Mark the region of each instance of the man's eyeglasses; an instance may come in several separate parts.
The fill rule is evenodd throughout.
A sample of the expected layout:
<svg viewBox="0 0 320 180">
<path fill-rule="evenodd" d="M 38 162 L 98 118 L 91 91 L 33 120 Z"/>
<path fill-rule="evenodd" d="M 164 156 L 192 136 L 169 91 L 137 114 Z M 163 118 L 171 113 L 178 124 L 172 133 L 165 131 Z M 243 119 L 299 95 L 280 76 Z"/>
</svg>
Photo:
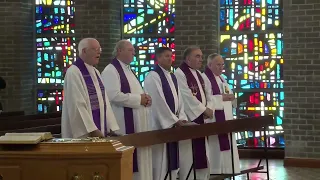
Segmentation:
<svg viewBox="0 0 320 180">
<path fill-rule="evenodd" d="M 96 52 L 102 52 L 102 48 L 87 48 Z"/>
</svg>

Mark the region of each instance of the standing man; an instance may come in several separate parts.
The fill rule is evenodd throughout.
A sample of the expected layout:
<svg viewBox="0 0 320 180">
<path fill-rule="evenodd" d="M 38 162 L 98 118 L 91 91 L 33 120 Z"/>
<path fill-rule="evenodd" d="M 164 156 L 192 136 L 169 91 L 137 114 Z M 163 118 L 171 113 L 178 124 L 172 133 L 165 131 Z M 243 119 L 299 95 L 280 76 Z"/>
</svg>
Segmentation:
<svg viewBox="0 0 320 180">
<path fill-rule="evenodd" d="M 135 54 L 135 50 L 132 44 L 126 40 L 120 40 L 116 45 L 113 52 L 114 58 L 111 63 L 102 71 L 102 78 L 106 88 L 108 97 L 110 98 L 110 102 L 120 127 L 120 133 L 124 134 L 128 134 L 148 131 L 150 127 L 148 117 L 148 107 L 151 106 L 151 98 L 149 95 L 145 94 L 137 78 L 131 69 L 130 64 L 133 60 Z M 134 180 L 152 180 L 152 151 L 150 147 L 145 147 L 136 149 L 133 155 L 133 164 Z"/>
<path fill-rule="evenodd" d="M 167 47 L 161 47 L 156 50 L 156 58 L 158 63 L 153 71 L 150 72 L 145 79 L 145 90 L 150 95 L 153 100 L 153 104 L 151 107 L 152 112 L 151 121 L 151 126 L 152 130 L 166 129 L 179 126 L 183 126 L 187 122 L 187 118 L 184 112 L 184 107 L 181 94 L 176 77 L 171 71 L 172 59 L 172 50 Z M 172 143 L 154 145 L 152 153 L 153 159 L 153 180 L 161 180 L 168 179 L 176 180 L 179 167 L 179 153 L 178 142 L 174 142 Z"/>
<path fill-rule="evenodd" d="M 236 108 L 236 100 L 234 95 L 226 81 L 221 75 L 223 71 L 224 67 L 224 61 L 222 57 L 218 54 L 209 54 L 207 61 L 207 66 L 203 74 L 203 78 L 206 86 L 210 88 L 211 94 L 211 98 L 213 99 L 215 110 L 214 117 L 208 121 L 211 122 L 221 122 L 234 119 L 233 118 L 232 108 L 233 104 Z M 221 134 L 213 136 L 209 136 L 208 140 L 209 146 L 209 150 L 210 172 L 212 174 L 229 174 L 233 173 L 232 164 L 230 138 L 229 134 Z M 232 135 L 233 150 L 234 164 L 234 173 L 240 173 L 240 166 L 237 145 L 234 132 Z"/>
<path fill-rule="evenodd" d="M 80 41 L 78 47 L 79 57 L 67 71 L 65 76 L 63 108 L 62 112 L 61 129 L 63 138 L 74 138 L 97 137 L 105 137 L 108 131 L 115 131 L 119 129 L 118 125 L 112 110 L 104 87 L 102 83 L 99 71 L 94 66 L 99 63 L 101 48 L 99 43 L 96 39 L 90 38 L 85 38 Z"/>
<path fill-rule="evenodd" d="M 206 117 L 211 118 L 213 117 L 213 111 L 210 107 L 212 107 L 210 99 L 206 99 L 207 96 L 203 79 L 198 69 L 200 69 L 202 65 L 202 60 L 203 54 L 199 47 L 189 47 L 184 51 L 183 56 L 184 61 L 176 71 L 175 74 L 177 78 L 185 108 L 185 112 L 188 118 L 188 120 L 198 124 L 204 124 L 204 120 Z M 189 171 L 191 167 L 196 171 L 197 179 L 201 180 L 205 180 L 209 179 L 209 164 L 207 160 L 208 155 L 207 150 L 207 142 L 205 137 L 199 138 L 190 140 L 180 141 L 179 151 L 180 155 L 180 171 L 179 178 L 185 180 Z M 193 174 L 190 175 L 188 179 L 193 179 Z"/>
</svg>

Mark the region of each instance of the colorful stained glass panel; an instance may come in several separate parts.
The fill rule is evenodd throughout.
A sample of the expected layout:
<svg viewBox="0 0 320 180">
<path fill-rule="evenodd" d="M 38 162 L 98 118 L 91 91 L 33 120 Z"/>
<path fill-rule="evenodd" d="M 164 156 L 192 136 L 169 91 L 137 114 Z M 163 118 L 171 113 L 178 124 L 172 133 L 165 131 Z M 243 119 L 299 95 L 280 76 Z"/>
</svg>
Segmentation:
<svg viewBox="0 0 320 180">
<path fill-rule="evenodd" d="M 39 113 L 46 113 L 53 112 L 62 111 L 63 92 L 63 90 L 38 90 L 37 93 L 37 108 Z"/>
<path fill-rule="evenodd" d="M 49 37 L 47 38 L 36 38 L 36 43 L 37 73 L 37 83 L 42 84 L 62 84 L 64 77 L 64 72 L 66 67 L 70 66 L 76 57 L 76 51 L 75 38 L 71 37 Z"/>
<path fill-rule="evenodd" d="M 36 33 L 39 34 L 66 34 L 75 33 L 74 29 L 75 29 L 74 15 L 75 11 L 74 2 L 69 0 L 38 0 L 36 1 L 35 12 L 35 19 Z"/>
<path fill-rule="evenodd" d="M 235 95 L 237 98 L 238 107 L 237 108 L 237 114 L 238 118 L 253 117 L 265 116 L 271 114 L 273 115 L 277 123 L 277 125 L 281 125 L 283 120 L 284 100 L 284 93 L 283 91 L 281 92 L 236 92 Z"/>
<path fill-rule="evenodd" d="M 225 59 L 226 68 L 225 73 L 229 83 L 235 88 L 249 89 L 283 88 L 283 62 L 284 64 L 282 48 L 283 50 L 283 44 L 282 33 L 263 33 L 259 34 L 255 33 L 256 34 L 232 35 L 221 35 L 220 53 Z"/>
<path fill-rule="evenodd" d="M 158 38 L 148 37 L 150 38 L 144 37 L 133 37 L 129 39 L 128 39 L 133 45 L 135 47 L 136 53 L 135 51 L 136 54 L 132 63 L 130 64 L 132 69 L 135 71 L 138 78 L 142 85 L 145 78 L 149 71 L 153 69 L 153 67 L 156 63 L 155 56 L 155 52 L 156 48 L 161 47 L 168 47 L 172 49 L 173 51 L 173 56 L 172 58 L 174 62 L 175 58 L 175 52 L 174 50 L 175 46 L 174 42 L 174 38 Z"/>
<path fill-rule="evenodd" d="M 123 0 L 124 4 L 123 5 L 123 21 L 124 25 L 123 30 L 124 34 L 167 34 L 174 33 L 175 29 L 174 23 L 175 13 L 175 0 Z"/>
<path fill-rule="evenodd" d="M 221 32 L 235 32 L 244 31 L 277 30 L 282 30 L 282 16 L 283 12 L 282 9 L 281 0 L 220 0 L 220 28 Z"/>
</svg>

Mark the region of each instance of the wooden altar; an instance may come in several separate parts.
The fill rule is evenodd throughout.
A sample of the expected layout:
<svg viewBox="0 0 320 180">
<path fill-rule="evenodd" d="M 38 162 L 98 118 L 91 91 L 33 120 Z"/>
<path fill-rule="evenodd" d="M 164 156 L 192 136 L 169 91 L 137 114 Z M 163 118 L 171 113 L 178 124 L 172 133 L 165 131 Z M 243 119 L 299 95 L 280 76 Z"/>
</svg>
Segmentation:
<svg viewBox="0 0 320 180">
<path fill-rule="evenodd" d="M 48 142 L 44 142 L 37 145 L 6 145 L 0 147 L 0 180 L 132 180 L 132 156 L 134 148 L 129 146 L 123 146 L 119 141 L 113 140 L 77 140 L 55 139 Z"/>
</svg>

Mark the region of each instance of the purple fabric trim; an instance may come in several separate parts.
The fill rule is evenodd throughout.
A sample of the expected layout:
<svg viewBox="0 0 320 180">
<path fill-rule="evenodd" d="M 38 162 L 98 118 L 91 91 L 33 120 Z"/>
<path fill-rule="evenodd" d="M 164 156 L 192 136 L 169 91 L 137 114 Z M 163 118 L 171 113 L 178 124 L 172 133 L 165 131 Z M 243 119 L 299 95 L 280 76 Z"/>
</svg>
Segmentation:
<svg viewBox="0 0 320 180">
<path fill-rule="evenodd" d="M 163 71 L 159 65 L 156 65 L 154 71 L 157 72 L 161 80 L 162 90 L 165 96 L 166 102 L 168 105 L 172 113 L 176 115 L 176 111 L 177 111 L 175 108 L 174 96 L 172 90 L 166 77 Z M 172 142 L 170 143 L 166 143 L 167 151 L 167 152 L 170 156 L 170 167 L 167 168 L 171 171 L 179 168 L 179 155 L 178 142 Z M 172 73 L 170 73 L 171 76 L 176 90 L 178 96 L 178 87 L 177 80 L 174 74 Z"/>
<path fill-rule="evenodd" d="M 96 89 L 93 82 L 92 78 L 90 75 L 88 70 L 85 65 L 84 61 L 80 58 L 78 58 L 73 64 L 78 67 L 85 81 L 87 88 L 89 96 L 91 107 L 92 112 L 93 120 L 95 124 L 100 131 L 102 131 L 100 121 L 100 108 L 99 101 L 97 95 Z M 102 93 L 104 105 L 104 115 L 105 125 L 104 130 L 106 136 L 107 133 L 107 129 L 106 112 L 106 108 L 105 93 L 105 89 L 103 84 L 100 78 L 96 72 L 96 75 L 99 82 L 100 89 Z"/>
<path fill-rule="evenodd" d="M 194 168 L 197 169 L 203 169 L 208 167 L 206 153 L 205 139 L 204 137 L 202 138 L 192 139 L 193 154 L 195 158 L 194 159 Z M 184 62 L 179 67 L 185 75 L 187 80 L 187 83 L 192 92 L 197 94 L 195 95 L 199 101 L 205 104 L 206 104 L 206 102 L 202 102 L 202 98 L 200 90 L 200 88 L 188 65 Z M 204 118 L 202 113 L 199 117 L 192 121 L 198 124 L 204 124 Z M 199 80 L 203 89 L 203 91 L 205 90 L 203 78 L 202 77 L 198 71 L 196 71 Z"/>
<path fill-rule="evenodd" d="M 113 59 L 111 63 L 116 69 L 119 74 L 120 78 L 121 90 L 122 93 L 131 93 L 130 85 L 122 67 L 119 61 L 115 58 L 116 59 Z M 135 133 L 134 120 L 133 116 L 133 112 L 132 108 L 125 107 L 124 108 L 125 128 L 126 134 L 130 134 Z M 138 172 L 137 150 L 136 148 L 135 148 L 133 156 L 133 172 Z"/>
<path fill-rule="evenodd" d="M 212 88 L 212 94 L 214 95 L 218 95 L 222 94 L 219 87 L 215 77 L 211 70 L 207 67 L 206 67 L 204 72 L 207 76 L 211 84 Z M 230 142 L 228 136 L 228 134 L 219 134 L 218 137 L 220 146 L 220 150 L 223 151 L 230 150 Z M 225 116 L 224 110 L 215 110 L 215 114 L 216 122 L 224 122 L 226 121 Z M 223 82 L 222 78 L 219 76 L 222 82 Z"/>
</svg>

